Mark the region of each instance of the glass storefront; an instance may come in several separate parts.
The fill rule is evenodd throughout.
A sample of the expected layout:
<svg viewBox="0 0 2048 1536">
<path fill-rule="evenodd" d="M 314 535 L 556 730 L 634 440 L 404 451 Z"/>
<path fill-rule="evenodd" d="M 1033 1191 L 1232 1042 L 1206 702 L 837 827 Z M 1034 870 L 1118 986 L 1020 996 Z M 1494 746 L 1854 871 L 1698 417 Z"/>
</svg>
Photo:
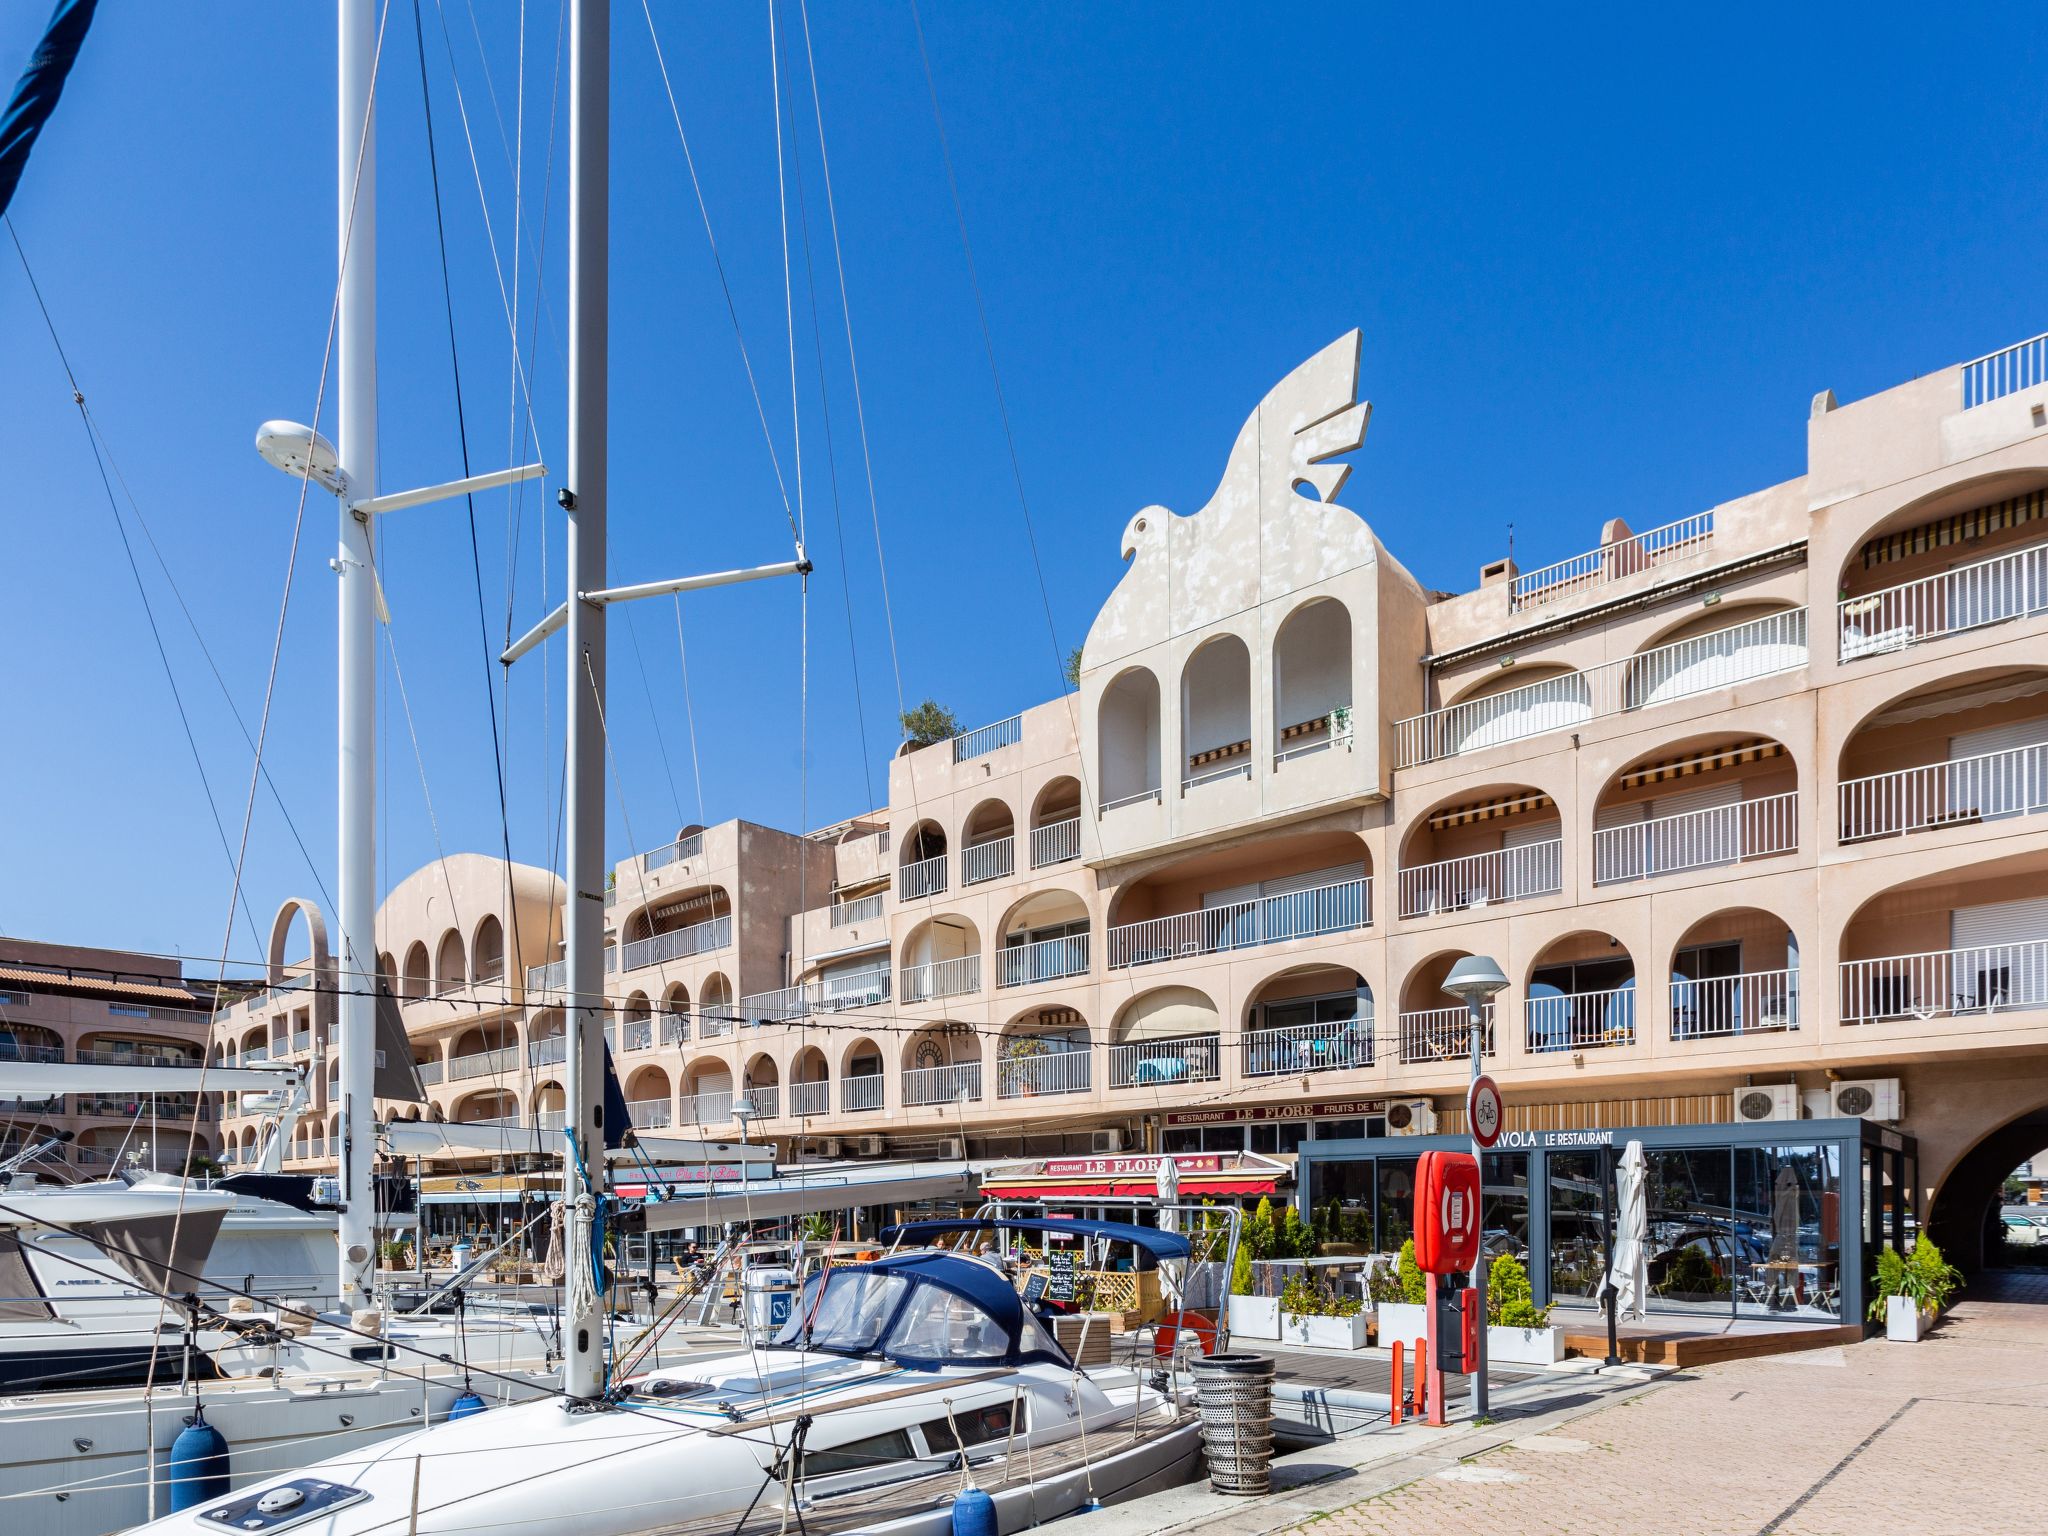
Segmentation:
<svg viewBox="0 0 2048 1536">
<path fill-rule="evenodd" d="M 1607 1152 L 1555 1152 L 1547 1160 L 1549 1272 L 1552 1296 L 1561 1299 L 1592 1300 L 1605 1270 L 1610 1202 Z"/>
</svg>

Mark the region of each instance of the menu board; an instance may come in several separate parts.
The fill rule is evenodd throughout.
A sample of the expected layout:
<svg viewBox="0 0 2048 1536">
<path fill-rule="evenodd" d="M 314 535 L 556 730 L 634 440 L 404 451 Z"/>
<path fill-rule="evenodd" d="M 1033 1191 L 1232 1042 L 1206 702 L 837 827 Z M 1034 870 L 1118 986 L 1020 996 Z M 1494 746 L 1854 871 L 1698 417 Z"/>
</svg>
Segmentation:
<svg viewBox="0 0 2048 1536">
<path fill-rule="evenodd" d="M 1054 1251 L 1048 1254 L 1050 1276 L 1046 1297 L 1055 1303 L 1072 1304 L 1077 1298 L 1076 1255 L 1071 1251 Z"/>
</svg>

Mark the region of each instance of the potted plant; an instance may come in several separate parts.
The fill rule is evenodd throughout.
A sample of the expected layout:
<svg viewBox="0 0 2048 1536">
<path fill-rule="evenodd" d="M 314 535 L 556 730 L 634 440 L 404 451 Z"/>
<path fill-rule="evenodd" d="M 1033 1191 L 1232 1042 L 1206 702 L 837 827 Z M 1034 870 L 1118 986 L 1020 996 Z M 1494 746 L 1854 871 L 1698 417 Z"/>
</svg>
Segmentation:
<svg viewBox="0 0 2048 1536">
<path fill-rule="evenodd" d="M 1374 1303 L 1379 1343 L 1383 1346 L 1396 1342 L 1414 1344 L 1427 1334 L 1427 1281 L 1415 1262 L 1413 1239 L 1403 1242 L 1394 1266 L 1383 1262 L 1374 1269 L 1369 1287 Z"/>
<path fill-rule="evenodd" d="M 1005 1042 L 1001 1049 L 1001 1057 L 1005 1067 L 1006 1091 L 1024 1096 L 1035 1096 L 1039 1088 L 1040 1068 L 1029 1064 L 1050 1053 L 1050 1047 L 1041 1037 L 1021 1036 Z"/>
<path fill-rule="evenodd" d="M 1254 1294 L 1256 1282 L 1252 1254 L 1248 1245 L 1241 1244 L 1233 1265 L 1231 1293 L 1228 1299 L 1229 1328 L 1232 1335 L 1247 1338 L 1278 1340 L 1280 1333 L 1279 1298 Z"/>
<path fill-rule="evenodd" d="M 1487 1306 L 1488 1314 L 1487 1357 L 1490 1362 L 1536 1365 L 1554 1365 L 1564 1358 L 1563 1330 L 1549 1325 L 1550 1307 L 1536 1307 L 1526 1267 L 1512 1255 L 1504 1254 L 1494 1260 L 1487 1275 Z"/>
<path fill-rule="evenodd" d="M 1315 1347 L 1353 1350 L 1363 1348 L 1366 1341 L 1366 1320 L 1361 1299 L 1340 1294 L 1333 1288 L 1319 1283 L 1303 1274 L 1289 1280 L 1278 1300 L 1281 1336 L 1285 1341 Z"/>
<path fill-rule="evenodd" d="M 1917 1342 L 1933 1324 L 1949 1298 L 1962 1283 L 1960 1272 L 1947 1263 L 1937 1246 L 1924 1235 L 1918 1238 L 1911 1254 L 1904 1256 L 1889 1247 L 1878 1253 L 1874 1298 L 1868 1311 L 1872 1321 L 1884 1321 L 1888 1341 Z"/>
</svg>

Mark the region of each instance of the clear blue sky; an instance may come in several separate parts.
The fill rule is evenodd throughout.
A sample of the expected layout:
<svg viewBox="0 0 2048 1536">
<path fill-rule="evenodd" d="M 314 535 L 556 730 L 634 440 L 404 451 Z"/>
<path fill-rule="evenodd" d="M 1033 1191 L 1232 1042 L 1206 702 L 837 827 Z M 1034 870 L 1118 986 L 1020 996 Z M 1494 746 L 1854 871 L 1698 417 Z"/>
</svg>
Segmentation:
<svg viewBox="0 0 2048 1536">
<path fill-rule="evenodd" d="M 1117 533 L 1142 504 L 1189 510 L 1208 496 L 1235 429 L 1273 379 L 1341 331 L 1360 326 L 1372 428 L 1345 497 L 1426 584 L 1460 589 L 1514 536 L 1525 565 L 1575 552 L 1614 514 L 1649 526 L 1801 472 L 1809 397 L 1853 398 L 2048 327 L 2042 272 L 2043 34 L 2028 11 L 1782 13 L 1762 18 L 1493 10 L 1458 19 L 1224 6 L 941 5 L 924 15 L 1060 638 L 1074 645 L 1119 573 Z M 313 413 L 333 278 L 331 8 L 106 5 L 12 212 L 93 410 L 238 708 L 254 724 L 283 590 L 296 492 L 250 450 L 258 421 Z M 0 623 L 15 729 L 0 762 L 0 932 L 215 957 L 221 949 L 230 875 L 80 422 L 10 246 L 0 249 L 0 456 L 7 502 Z M 905 690 L 979 724 L 1059 689 L 906 6 L 816 2 L 812 18 Z M 612 565 L 623 580 L 786 558 L 790 538 L 637 4 L 615 13 Z M 700 597 L 685 604 L 705 816 L 820 825 L 881 798 L 897 703 L 802 71 L 800 139 L 845 546 L 835 528 L 800 246 L 797 302 L 812 579 L 808 797 L 801 771 L 797 589 L 788 583 Z M 786 473 L 793 469 L 765 7 L 657 6 L 667 58 Z M 498 249 L 510 279 L 517 8 L 464 5 L 425 3 L 427 42 L 473 462 L 500 464 L 512 429 L 507 331 L 454 91 L 459 77 Z M 387 523 L 387 591 L 441 847 L 495 851 L 500 837 L 467 521 L 449 505 Z M 394 5 L 381 76 L 382 463 L 387 489 L 460 470 L 410 9 Z M 244 881 L 256 919 L 333 879 L 333 509 L 310 505 L 283 640 L 267 760 L 313 863 L 266 794 L 256 802 Z M 650 604 L 613 628 L 614 856 L 661 841 L 698 810 L 671 611 Z M 542 220 L 556 7 L 529 4 L 523 314 L 532 316 L 533 246 L 547 242 L 534 400 L 544 451 L 562 462 L 563 161 Z M 160 566 L 129 527 L 229 842 L 238 838 L 251 758 Z M 514 854 L 546 863 L 560 718 L 559 645 L 546 692 L 533 662 L 514 681 L 508 772 Z M 391 699 L 381 808 L 385 883 L 435 854 L 406 720 Z M 520 628 L 540 614 L 541 540 L 559 574 L 562 524 L 526 499 L 512 605 Z M 510 499 L 477 503 L 486 624 L 503 637 Z M 0 9 L 0 76 L 10 80 L 42 26 L 42 5 Z"/>
</svg>

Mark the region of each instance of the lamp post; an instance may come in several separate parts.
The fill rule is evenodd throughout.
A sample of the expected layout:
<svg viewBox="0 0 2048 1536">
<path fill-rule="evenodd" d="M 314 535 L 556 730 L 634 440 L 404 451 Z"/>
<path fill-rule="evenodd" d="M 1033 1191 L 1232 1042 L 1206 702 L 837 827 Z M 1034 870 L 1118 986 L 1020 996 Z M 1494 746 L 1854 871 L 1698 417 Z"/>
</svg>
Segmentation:
<svg viewBox="0 0 2048 1536">
<path fill-rule="evenodd" d="M 1469 955 L 1455 962 L 1443 985 L 1443 991 L 1465 1002 L 1468 1016 L 1471 1078 L 1475 1083 L 1483 1073 L 1485 1009 L 1491 999 L 1509 985 L 1508 978 L 1491 956 Z M 1471 1394 L 1476 1418 L 1488 1417 L 1486 1258 L 1484 1246 L 1484 1148 L 1475 1133 L 1472 1137 L 1472 1152 L 1480 1174 L 1480 1243 L 1472 1274 L 1478 1312 L 1477 1357 Z"/>
</svg>

